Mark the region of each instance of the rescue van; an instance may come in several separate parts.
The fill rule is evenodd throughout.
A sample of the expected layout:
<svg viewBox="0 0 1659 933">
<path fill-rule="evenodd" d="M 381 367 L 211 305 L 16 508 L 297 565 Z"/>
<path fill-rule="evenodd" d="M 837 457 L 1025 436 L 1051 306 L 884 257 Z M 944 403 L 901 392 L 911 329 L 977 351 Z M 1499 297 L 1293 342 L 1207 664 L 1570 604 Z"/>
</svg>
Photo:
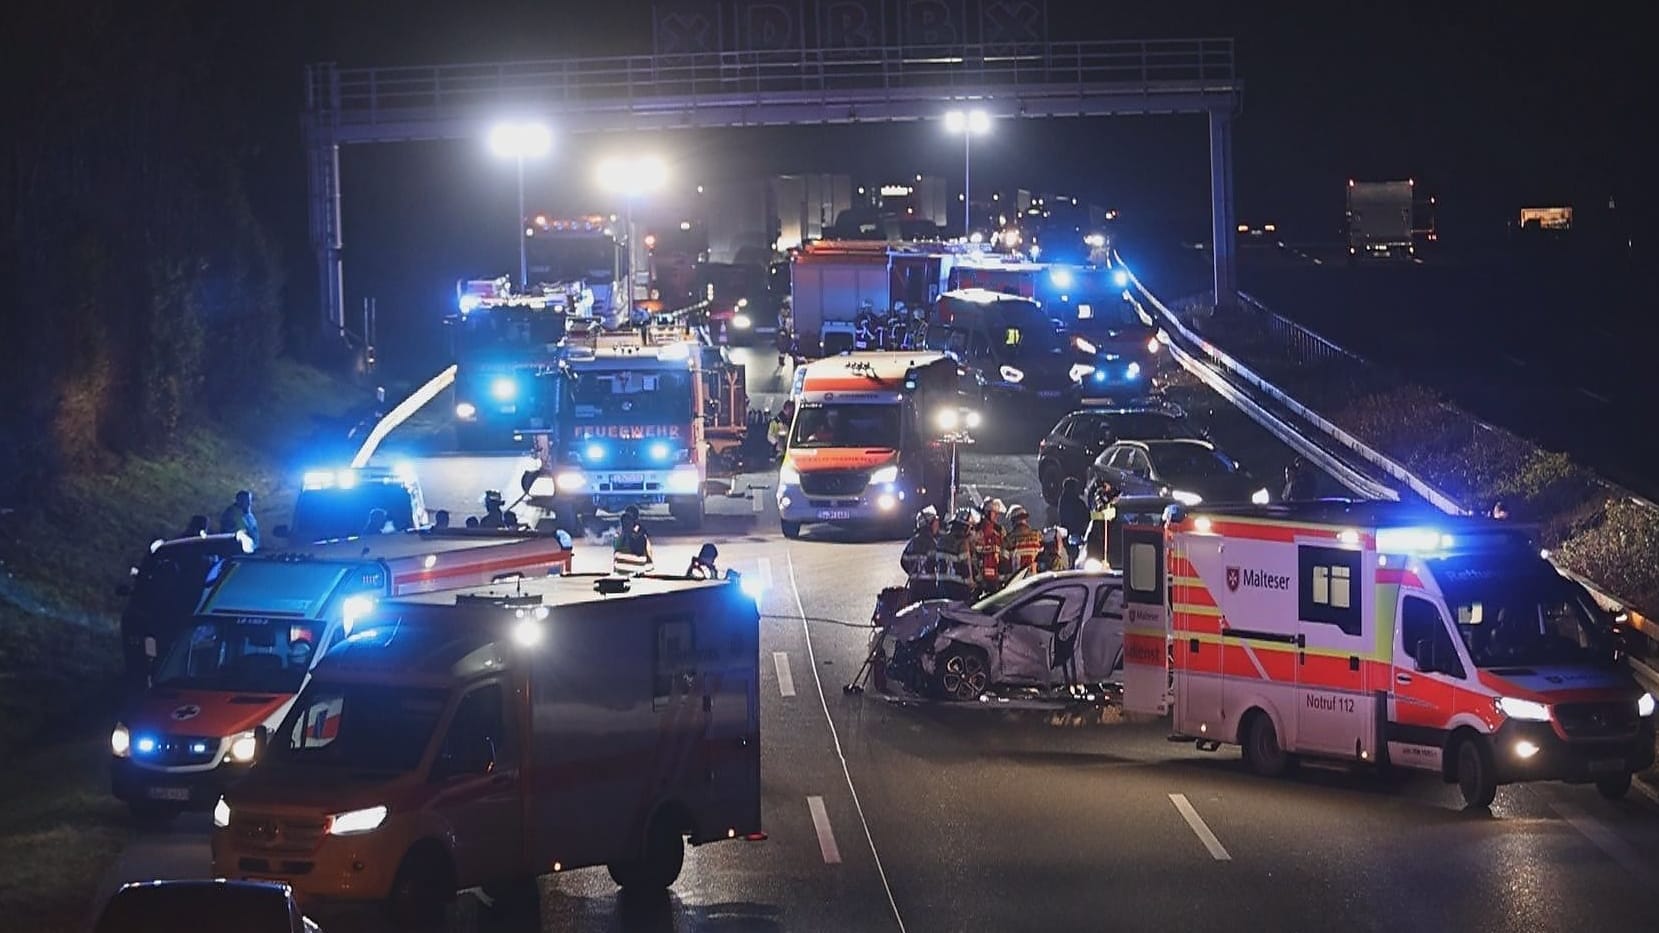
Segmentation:
<svg viewBox="0 0 1659 933">
<path fill-rule="evenodd" d="M 254 730 L 279 722 L 318 658 L 346 637 L 376 597 L 411 594 L 484 583 L 510 575 L 535 576 L 569 571 L 572 554 L 553 536 L 516 532 L 456 530 L 376 536 L 317 545 L 306 550 L 228 558 L 154 669 L 150 688 L 130 702 L 111 735 L 113 793 L 140 815 L 164 818 L 189 807 L 209 808 L 227 784 L 243 776 L 256 757 Z"/>
<path fill-rule="evenodd" d="M 945 511 L 952 478 L 952 448 L 941 436 L 957 429 L 959 420 L 977 421 L 977 413 L 962 414 L 957 388 L 958 372 L 955 362 L 944 354 L 931 352 L 871 352 L 841 355 L 816 361 L 803 368 L 800 396 L 779 474 L 777 500 L 783 535 L 794 539 L 808 523 L 864 524 L 909 530 L 914 513 L 929 503 Z"/>
<path fill-rule="evenodd" d="M 603 865 L 623 888 L 660 891 L 678 878 L 686 845 L 761 837 L 757 604 L 732 573 L 723 578 L 573 575 L 382 601 L 323 661 L 287 717 L 266 736 L 260 766 L 215 805 L 212 851 L 215 876 L 282 880 L 307 901 L 386 901 L 404 918 L 430 918 L 461 889 L 480 885 L 495 899 L 532 890 L 537 875 Z"/>
<path fill-rule="evenodd" d="M 1634 774 L 1654 762 L 1654 696 L 1643 692 L 1620 663 L 1610 627 L 1586 590 L 1554 570 L 1524 533 L 1503 523 L 1430 514 L 1396 503 L 1327 501 L 1283 506 L 1170 509 L 1164 527 L 1127 525 L 1123 528 L 1126 586 L 1125 706 L 1132 711 L 1173 714 L 1173 732 L 1211 750 L 1224 743 L 1241 745 L 1246 762 L 1262 775 L 1280 774 L 1304 756 L 1427 770 L 1457 784 L 1469 806 L 1487 806 L 1501 784 L 1538 780 L 1594 783 L 1607 798 L 1624 796 Z"/>
</svg>

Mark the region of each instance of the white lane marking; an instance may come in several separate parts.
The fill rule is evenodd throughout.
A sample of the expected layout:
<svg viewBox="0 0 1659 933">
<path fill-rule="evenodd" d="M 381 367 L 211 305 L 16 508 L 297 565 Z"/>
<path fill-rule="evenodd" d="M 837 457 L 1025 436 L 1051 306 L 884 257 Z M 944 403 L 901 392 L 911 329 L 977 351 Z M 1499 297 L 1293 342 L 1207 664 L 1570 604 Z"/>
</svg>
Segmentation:
<svg viewBox="0 0 1659 933">
<path fill-rule="evenodd" d="M 841 856 L 832 829 L 823 798 L 819 796 L 807 796 L 807 803 L 817 835 L 823 860 L 827 864 L 837 864 L 841 862 Z"/>
<path fill-rule="evenodd" d="M 780 693 L 784 697 L 792 697 L 796 695 L 788 654 L 782 651 L 774 651 L 773 656 Z"/>
<path fill-rule="evenodd" d="M 1214 859 L 1220 861 L 1231 860 L 1231 856 L 1183 794 L 1170 793 L 1169 798 L 1190 827 L 1194 832 Z"/>
<path fill-rule="evenodd" d="M 1648 880 L 1654 877 L 1646 859 L 1630 845 L 1599 821 L 1588 816 L 1571 804 L 1551 801 L 1550 805 L 1565 821 L 1584 836 L 1604 853 L 1642 880 Z"/>
<path fill-rule="evenodd" d="M 1603 404 L 1610 404 L 1610 399 L 1606 396 L 1582 387 L 1576 387 L 1578 392 L 1586 396 Z"/>
<path fill-rule="evenodd" d="M 750 495 L 751 509 L 753 513 L 758 514 L 762 512 L 764 508 L 764 502 L 763 493 L 757 492 L 751 488 L 749 495 Z"/>
<path fill-rule="evenodd" d="M 871 853 L 900 933 L 905 933 L 905 926 L 875 844 L 869 825 L 853 783 L 848 763 L 840 742 L 838 733 L 828 707 L 819 673 L 810 630 L 796 579 L 792 555 L 786 546 L 786 560 L 791 586 L 807 647 L 809 662 L 824 715 L 832 737 L 832 742 Z"/>
<path fill-rule="evenodd" d="M 1506 361 L 1519 368 L 1525 368 L 1527 364 L 1523 360 L 1513 355 L 1506 353 L 1499 353 Z"/>
<path fill-rule="evenodd" d="M 773 585 L 773 577 L 772 564 L 770 558 L 762 557 L 758 559 L 758 576 L 763 592 L 770 592 Z"/>
</svg>

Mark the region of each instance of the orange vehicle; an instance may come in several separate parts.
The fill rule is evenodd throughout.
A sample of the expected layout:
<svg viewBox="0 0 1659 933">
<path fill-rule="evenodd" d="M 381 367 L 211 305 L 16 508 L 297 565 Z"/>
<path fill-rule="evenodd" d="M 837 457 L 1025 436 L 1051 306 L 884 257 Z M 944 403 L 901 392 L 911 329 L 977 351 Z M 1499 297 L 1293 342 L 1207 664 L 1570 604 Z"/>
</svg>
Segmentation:
<svg viewBox="0 0 1659 933">
<path fill-rule="evenodd" d="M 1242 745 L 1245 760 L 1262 774 L 1280 774 L 1303 756 L 1431 771 L 1458 785 L 1469 806 L 1487 806 L 1500 784 L 1539 780 L 1593 783 L 1608 798 L 1626 794 L 1633 775 L 1654 762 L 1654 697 L 1642 691 L 1621 664 L 1614 634 L 1587 591 L 1555 570 L 1521 531 L 1489 520 L 1448 518 L 1392 503 L 1331 501 L 1281 506 L 1172 507 L 1166 524 L 1124 527 L 1126 579 L 1125 707 L 1135 712 L 1172 713 L 1174 732 L 1211 751 L 1223 743 Z"/>
<path fill-rule="evenodd" d="M 569 572 L 572 553 L 553 536 L 531 533 L 458 530 L 383 535 L 319 545 L 300 552 L 253 555 L 226 560 L 187 624 L 156 666 L 150 688 L 131 702 L 111 734 L 113 792 L 139 815 L 164 818 L 186 808 L 210 808 L 226 786 L 241 778 L 256 758 L 255 730 L 279 723 L 319 659 L 345 638 L 378 597 L 421 593 L 487 583 L 504 578 Z"/>
</svg>

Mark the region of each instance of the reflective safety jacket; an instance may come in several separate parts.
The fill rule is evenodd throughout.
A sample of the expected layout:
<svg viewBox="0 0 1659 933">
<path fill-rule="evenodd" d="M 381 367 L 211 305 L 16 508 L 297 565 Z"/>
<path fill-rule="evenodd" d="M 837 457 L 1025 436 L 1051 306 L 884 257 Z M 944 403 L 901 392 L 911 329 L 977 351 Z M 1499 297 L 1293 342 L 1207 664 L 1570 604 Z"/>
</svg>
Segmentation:
<svg viewBox="0 0 1659 933">
<path fill-rule="evenodd" d="M 1017 526 L 1005 537 L 1001 550 L 1002 558 L 1012 574 L 1017 574 L 1023 569 L 1034 565 L 1038 555 L 1042 549 L 1042 534 L 1026 524 Z"/>
<path fill-rule="evenodd" d="M 916 532 L 907 543 L 901 556 L 901 566 L 907 574 L 913 576 L 921 572 L 924 565 L 932 558 L 938 547 L 938 540 L 925 528 Z"/>
<path fill-rule="evenodd" d="M 1052 550 L 1046 549 L 1040 550 L 1035 559 L 1035 570 L 1040 573 L 1053 572 L 1072 569 L 1072 563 L 1067 549 L 1063 546 L 1057 546 Z"/>
<path fill-rule="evenodd" d="M 1000 568 L 1004 535 L 1000 527 L 986 518 L 973 533 L 970 540 L 970 546 L 976 578 L 983 584 L 995 585 L 1001 578 Z"/>
</svg>

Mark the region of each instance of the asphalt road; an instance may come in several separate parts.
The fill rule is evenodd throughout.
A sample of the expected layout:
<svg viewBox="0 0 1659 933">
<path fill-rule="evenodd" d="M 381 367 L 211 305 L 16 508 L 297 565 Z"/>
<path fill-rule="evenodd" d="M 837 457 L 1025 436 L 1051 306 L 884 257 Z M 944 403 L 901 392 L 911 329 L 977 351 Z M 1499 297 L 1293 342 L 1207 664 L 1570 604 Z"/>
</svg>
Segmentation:
<svg viewBox="0 0 1659 933">
<path fill-rule="evenodd" d="M 896 702 L 873 693 L 843 694 L 866 652 L 872 600 L 879 587 L 901 582 L 898 542 L 809 530 L 800 541 L 782 539 L 765 477 L 752 477 L 760 510 L 747 498 L 716 499 L 704 532 L 692 538 L 655 525 L 660 566 L 677 567 L 706 539 L 718 544 L 724 563 L 765 583 L 761 653 L 765 842 L 730 842 L 692 850 L 671 895 L 646 904 L 623 901 L 602 869 L 543 878 L 540 930 L 594 930 L 1229 930 L 1652 930 L 1659 915 L 1659 810 L 1640 797 L 1612 804 L 1588 789 L 1546 785 L 1503 788 L 1490 812 L 1463 812 L 1455 789 L 1426 778 L 1391 784 L 1370 773 L 1306 768 L 1292 778 L 1268 781 L 1247 773 L 1233 749 L 1210 754 L 1167 742 L 1165 722 L 1126 723 L 1111 709 L 1038 710 Z M 207 872 L 207 818 L 198 815 L 168 833 L 136 837 L 109 880 L 192 876 Z M 984 494 L 1036 502 L 1034 465 L 1029 453 L 973 452 L 964 461 L 964 480 Z M 1255 461 L 1271 460 L 1270 444 L 1223 413 L 1210 426 L 1219 441 Z M 468 896 L 453 921 L 457 929 L 533 930 L 537 921 L 496 919 Z M 369 915 L 324 915 L 324 929 L 378 930 Z M 777 390 L 776 372 L 753 372 L 753 391 Z M 605 566 L 607 553 L 578 549 L 579 567 Z"/>
</svg>

